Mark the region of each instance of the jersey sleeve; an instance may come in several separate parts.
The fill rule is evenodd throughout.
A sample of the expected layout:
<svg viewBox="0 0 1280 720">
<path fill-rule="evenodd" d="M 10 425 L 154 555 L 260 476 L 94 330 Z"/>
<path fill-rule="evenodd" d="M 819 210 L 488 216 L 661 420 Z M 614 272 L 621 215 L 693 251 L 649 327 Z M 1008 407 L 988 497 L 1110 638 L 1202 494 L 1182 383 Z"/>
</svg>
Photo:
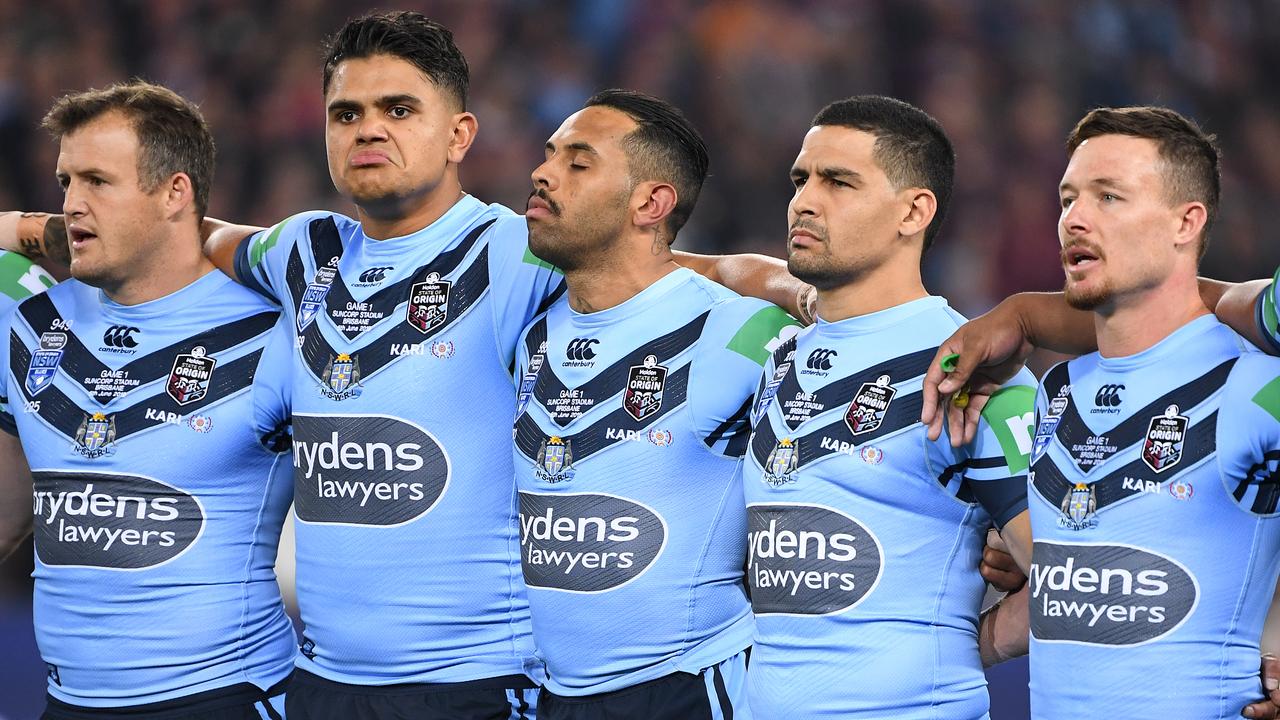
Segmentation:
<svg viewBox="0 0 1280 720">
<path fill-rule="evenodd" d="M 253 389 L 253 421 L 255 430 L 262 446 L 271 452 L 285 452 L 291 448 L 291 393 L 295 336 L 291 323 L 282 316 L 267 337 L 254 378 Z"/>
<path fill-rule="evenodd" d="M 1028 508 L 1026 477 L 1030 462 L 1036 393 L 1034 377 L 1024 368 L 1010 381 L 993 394 L 983 409 L 974 441 L 962 449 L 965 481 L 974 497 L 986 510 L 999 528 Z"/>
<path fill-rule="evenodd" d="M 1218 447 L 1218 461 L 1229 491 L 1242 508 L 1259 515 L 1272 515 L 1280 511 L 1280 360 L 1250 351 L 1241 356 L 1228 378 L 1217 419 L 1216 435 Z"/>
<path fill-rule="evenodd" d="M 1280 268 L 1278 268 L 1271 282 L 1259 296 L 1256 302 L 1255 318 L 1260 334 L 1266 342 L 1262 349 L 1273 355 L 1280 355 L 1280 322 L 1277 315 L 1277 308 L 1280 292 Z"/>
<path fill-rule="evenodd" d="M 53 286 L 56 281 L 48 272 L 22 255 L 6 251 L 0 251 L 0 310 L 6 309 L 14 303 Z"/>
<path fill-rule="evenodd" d="M 758 389 L 764 367 L 773 350 L 800 331 L 800 324 L 781 308 L 751 298 L 735 298 L 715 308 L 708 320 L 698 354 L 693 361 L 688 382 L 688 396 L 695 433 L 713 451 L 729 457 L 742 457 L 746 452 L 751 429 L 750 419 L 754 396 Z"/>
<path fill-rule="evenodd" d="M 271 227 L 253 234 L 243 239 L 237 249 L 235 259 L 236 280 L 279 305 L 286 288 L 285 275 L 291 250 L 303 239 L 308 231 L 310 220 L 334 215 L 322 210 L 296 214 Z"/>
<path fill-rule="evenodd" d="M 534 255 L 528 246 L 527 225 L 522 215 L 502 214 L 490 229 L 489 252 L 494 319 L 504 363 L 510 368 L 516 342 L 524 328 L 538 315 L 549 307 L 565 291 L 563 277 L 558 269 Z"/>
<path fill-rule="evenodd" d="M 10 384 L 13 373 L 11 366 L 10 341 L 13 319 L 16 313 L 17 304 L 10 303 L 0 311 L 0 329 L 3 333 L 3 342 L 0 347 L 0 428 L 12 435 L 18 435 L 13 404 L 22 402 L 21 394 L 16 392 L 14 397 L 10 397 Z"/>
</svg>

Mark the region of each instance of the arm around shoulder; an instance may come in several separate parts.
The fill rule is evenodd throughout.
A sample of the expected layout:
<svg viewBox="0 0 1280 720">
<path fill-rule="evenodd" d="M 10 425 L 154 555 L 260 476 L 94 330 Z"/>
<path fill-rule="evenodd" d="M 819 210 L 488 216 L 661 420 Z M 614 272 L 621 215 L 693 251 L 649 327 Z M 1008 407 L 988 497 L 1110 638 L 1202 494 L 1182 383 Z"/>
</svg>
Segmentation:
<svg viewBox="0 0 1280 720">
<path fill-rule="evenodd" d="M 0 432 L 0 561 L 9 556 L 32 531 L 32 480 L 27 461 L 19 440 L 16 436 L 6 432 Z"/>
</svg>

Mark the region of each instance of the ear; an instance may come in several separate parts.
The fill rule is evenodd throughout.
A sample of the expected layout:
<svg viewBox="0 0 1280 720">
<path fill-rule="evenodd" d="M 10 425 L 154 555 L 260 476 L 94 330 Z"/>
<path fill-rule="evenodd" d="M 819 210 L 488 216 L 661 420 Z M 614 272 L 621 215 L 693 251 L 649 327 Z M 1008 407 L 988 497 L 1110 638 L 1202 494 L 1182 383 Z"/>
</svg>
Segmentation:
<svg viewBox="0 0 1280 720">
<path fill-rule="evenodd" d="M 189 209 L 194 210 L 195 204 L 195 193 L 193 184 L 190 177 L 185 173 L 179 172 L 172 175 L 166 183 L 162 183 L 161 188 L 163 195 L 165 214 L 171 218 L 175 217 Z"/>
<path fill-rule="evenodd" d="M 478 131 L 478 122 L 475 116 L 469 112 L 461 112 L 453 116 L 453 130 L 448 152 L 448 162 L 455 164 L 461 163 L 475 139 Z"/>
<path fill-rule="evenodd" d="M 639 228 L 650 229 L 663 223 L 673 211 L 678 201 L 678 193 L 672 184 L 654 181 L 646 181 L 638 184 L 632 194 L 633 222 Z"/>
<path fill-rule="evenodd" d="M 932 191 L 922 188 L 912 188 L 901 191 L 907 203 L 904 215 L 900 222 L 898 233 L 905 237 L 923 236 L 925 231 L 929 226 L 937 211 L 937 200 Z"/>
<path fill-rule="evenodd" d="M 1178 214 L 1176 218 L 1177 226 L 1175 237 L 1175 246 L 1180 247 L 1189 244 L 1198 251 L 1198 244 L 1208 218 L 1206 206 L 1202 202 L 1194 201 L 1177 206 L 1175 210 Z"/>
</svg>

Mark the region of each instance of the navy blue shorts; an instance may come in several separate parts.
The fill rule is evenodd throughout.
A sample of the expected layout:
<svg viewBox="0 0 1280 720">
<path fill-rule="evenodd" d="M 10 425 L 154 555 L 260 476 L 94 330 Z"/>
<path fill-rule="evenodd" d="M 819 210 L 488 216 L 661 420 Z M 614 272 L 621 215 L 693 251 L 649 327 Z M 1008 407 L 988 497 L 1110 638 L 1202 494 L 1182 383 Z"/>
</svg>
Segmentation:
<svg viewBox="0 0 1280 720">
<path fill-rule="evenodd" d="M 750 715 L 746 708 L 746 653 L 744 652 L 695 674 L 679 672 L 612 692 L 576 697 L 557 696 L 544 687 L 539 697 L 538 720 L 750 720 Z"/>
<path fill-rule="evenodd" d="M 289 690 L 286 707 L 289 720 L 533 720 L 537 699 L 537 686 L 525 675 L 513 675 L 459 683 L 425 684 L 404 684 L 385 686 L 354 685 L 332 681 L 300 669 L 295 671 Z"/>
<path fill-rule="evenodd" d="M 287 679 L 264 691 L 251 683 L 243 683 L 161 702 L 110 708 L 97 708 L 72 705 L 48 695 L 46 709 L 40 720 L 284 720 L 285 691 L 289 681 Z"/>
</svg>

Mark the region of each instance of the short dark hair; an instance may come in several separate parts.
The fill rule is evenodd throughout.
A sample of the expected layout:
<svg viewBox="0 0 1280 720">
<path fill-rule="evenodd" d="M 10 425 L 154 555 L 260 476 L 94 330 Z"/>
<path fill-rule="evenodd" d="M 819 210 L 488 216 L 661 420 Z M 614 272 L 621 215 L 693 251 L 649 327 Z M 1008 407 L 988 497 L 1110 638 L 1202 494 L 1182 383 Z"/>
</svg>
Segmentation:
<svg viewBox="0 0 1280 720">
<path fill-rule="evenodd" d="M 42 126 L 58 140 L 110 112 L 119 112 L 131 122 L 139 144 L 137 167 L 140 189 L 150 193 L 176 173 L 185 173 L 191 180 L 197 217 L 202 220 L 207 211 L 209 194 L 215 167 L 215 145 L 207 123 L 196 106 L 168 88 L 140 80 L 117 83 L 106 88 L 65 95 L 57 99 L 42 121 Z"/>
<path fill-rule="evenodd" d="M 1205 133 L 1195 121 L 1167 108 L 1152 106 L 1136 106 L 1117 108 L 1098 108 L 1089 112 L 1067 136 L 1068 157 L 1086 140 L 1103 135 L 1122 135 L 1152 140 L 1156 143 L 1159 156 L 1165 167 L 1162 173 L 1167 200 L 1173 204 L 1194 201 L 1204 202 L 1207 214 L 1197 257 L 1202 258 L 1207 247 L 1209 228 L 1217 217 L 1221 190 L 1220 167 L 1221 154 L 1214 135 Z"/>
<path fill-rule="evenodd" d="M 708 173 L 709 157 L 705 141 L 685 115 L 670 103 L 640 92 L 618 89 L 607 89 L 597 93 L 587 100 L 584 107 L 609 107 L 627 115 L 639 125 L 621 141 L 630 163 L 633 182 L 648 180 L 660 180 L 671 183 L 677 190 L 677 204 L 666 220 L 671 234 L 669 245 L 693 212 L 701 187 Z"/>
<path fill-rule="evenodd" d="M 927 251 L 931 246 L 945 217 L 953 188 L 955 169 L 955 155 L 951 142 L 939 122 L 921 109 L 898 99 L 876 95 L 860 95 L 833 102 L 818 112 L 811 126 L 836 126 L 849 128 L 875 135 L 873 157 L 895 189 L 916 187 L 931 190 L 937 201 L 936 212 L 925 232 L 922 250 Z"/>
<path fill-rule="evenodd" d="M 441 90 L 452 96 L 457 101 L 459 110 L 466 110 L 469 82 L 469 69 L 466 59 L 454 43 L 451 31 L 420 13 L 411 11 L 393 11 L 367 14 L 348 22 L 326 41 L 323 74 L 323 91 L 327 94 L 333 74 L 340 63 L 348 59 L 385 55 L 401 58 L 417 67 Z"/>
</svg>

